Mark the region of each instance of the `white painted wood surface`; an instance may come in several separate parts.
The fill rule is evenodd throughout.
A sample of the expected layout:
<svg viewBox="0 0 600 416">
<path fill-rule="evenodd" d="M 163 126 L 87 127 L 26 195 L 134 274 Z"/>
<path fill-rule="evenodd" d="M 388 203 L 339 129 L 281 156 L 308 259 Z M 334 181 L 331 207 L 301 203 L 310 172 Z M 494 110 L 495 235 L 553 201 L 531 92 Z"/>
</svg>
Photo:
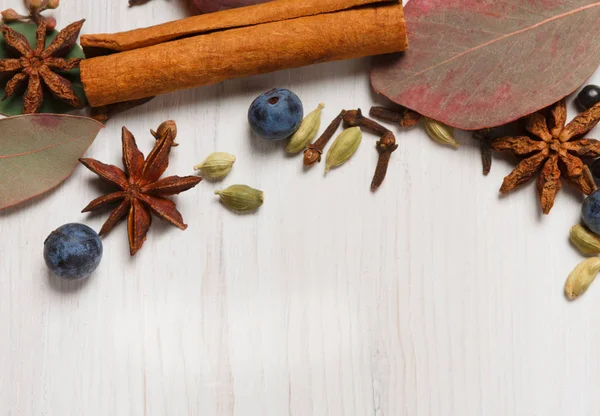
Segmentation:
<svg viewBox="0 0 600 416">
<path fill-rule="evenodd" d="M 65 284 L 50 277 L 42 258 L 43 240 L 55 228 L 67 222 L 83 222 L 98 230 L 108 214 L 82 215 L 80 209 L 106 189 L 82 166 L 55 192 L 0 214 L 0 415 L 54 416 L 155 415 L 338 415 L 342 416 L 455 415 L 600 415 L 600 287 L 593 287 L 581 300 L 569 304 L 561 293 L 566 276 L 582 258 L 568 243 L 568 229 L 578 220 L 581 198 L 567 187 L 560 192 L 550 217 L 541 216 L 533 183 L 502 199 L 496 192 L 514 162 L 496 158 L 490 176 L 482 177 L 477 144 L 463 133 L 459 152 L 436 145 L 420 128 L 398 133 L 399 149 L 393 156 L 386 184 L 375 195 L 368 190 L 376 160 L 375 137 L 367 134 L 357 155 L 345 166 L 323 177 L 323 165 L 303 172 L 300 157 L 286 157 L 282 144 L 271 144 L 251 137 L 246 121 L 246 109 L 255 96 L 272 87 L 288 87 L 300 95 L 308 112 L 323 100 L 325 124 L 343 108 L 361 107 L 366 110 L 377 101 L 368 85 L 368 59 L 326 64 L 235 81 L 160 97 L 147 105 L 112 119 L 86 154 L 108 163 L 120 164 L 120 127 L 126 124 L 146 153 L 154 143 L 148 131 L 168 118 L 178 121 L 180 146 L 173 151 L 169 173 L 185 175 L 211 151 L 230 151 L 239 157 L 233 172 L 222 184 L 204 183 L 175 199 L 190 228 L 184 233 L 155 219 L 144 248 L 135 258 L 129 258 L 124 224 L 104 239 L 105 258 L 91 279 L 82 284 Z M 157 23 L 185 16 L 179 1 L 154 0 L 145 6 L 128 10 L 126 0 L 64 1 L 56 15 L 61 26 L 85 16 L 85 33 L 113 32 Z M 238 182 L 264 189 L 267 202 L 257 214 L 237 216 L 220 206 L 212 191 Z M 21 6 L 17 0 L 1 0 L 2 9 Z"/>
</svg>

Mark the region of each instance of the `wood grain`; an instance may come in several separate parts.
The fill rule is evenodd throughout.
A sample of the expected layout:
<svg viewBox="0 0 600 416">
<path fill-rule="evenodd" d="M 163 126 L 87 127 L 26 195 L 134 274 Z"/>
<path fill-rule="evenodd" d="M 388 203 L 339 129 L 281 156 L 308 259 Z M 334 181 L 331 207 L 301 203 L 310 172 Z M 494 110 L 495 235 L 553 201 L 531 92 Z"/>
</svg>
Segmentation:
<svg viewBox="0 0 600 416">
<path fill-rule="evenodd" d="M 375 195 L 368 190 L 377 159 L 374 136 L 366 134 L 360 149 L 348 164 L 323 177 L 323 164 L 304 172 L 301 157 L 287 158 L 283 144 L 269 144 L 251 136 L 246 121 L 247 108 L 254 97 L 274 86 L 290 88 L 300 95 L 308 112 L 324 101 L 323 120 L 330 120 L 343 108 L 368 107 L 376 102 L 368 87 L 368 60 L 354 60 L 280 72 L 164 96 L 110 121 L 86 155 L 110 163 L 120 164 L 120 128 L 126 124 L 146 153 L 154 142 L 148 131 L 169 118 L 178 121 L 180 146 L 174 149 L 168 173 L 186 175 L 211 151 L 229 151 L 239 158 L 232 173 L 223 183 L 204 182 L 176 199 L 189 228 L 184 232 L 156 220 L 143 248 L 134 259 L 129 258 L 124 224 L 104 239 L 105 256 L 95 275 L 84 284 L 66 285 L 49 276 L 42 258 L 43 241 L 50 231 L 66 222 L 84 222 L 98 230 L 108 214 L 87 216 L 78 212 L 105 189 L 82 167 L 60 189 L 0 215 L 0 414 L 16 416 L 195 415 L 273 416 L 292 415 L 371 416 L 596 415 L 600 406 L 600 287 L 593 286 L 578 302 L 568 303 L 561 292 L 568 273 L 582 259 L 568 243 L 569 228 L 578 220 L 581 198 L 564 187 L 550 216 L 541 217 L 533 184 L 503 198 L 497 190 L 514 161 L 495 158 L 490 176 L 482 177 L 478 144 L 462 134 L 458 152 L 435 144 L 418 128 L 397 132 L 399 150 L 394 153 L 386 181 Z M 87 33 L 112 32 L 166 21 L 184 16 L 176 1 L 154 0 L 146 6 L 128 9 L 124 0 L 65 2 L 56 12 L 60 27 L 85 16 Z M 266 191 L 265 205 L 255 215 L 235 215 L 221 206 L 212 191 L 236 183 L 247 184 Z M 600 83 L 599 72 L 591 80 Z"/>
</svg>

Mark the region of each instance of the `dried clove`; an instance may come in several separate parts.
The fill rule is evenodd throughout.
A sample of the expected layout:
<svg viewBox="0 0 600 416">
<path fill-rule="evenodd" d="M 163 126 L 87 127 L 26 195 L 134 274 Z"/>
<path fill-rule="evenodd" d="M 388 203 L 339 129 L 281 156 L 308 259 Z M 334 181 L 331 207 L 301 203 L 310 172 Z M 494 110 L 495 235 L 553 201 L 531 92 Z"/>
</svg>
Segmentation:
<svg viewBox="0 0 600 416">
<path fill-rule="evenodd" d="M 376 133 L 380 136 L 380 141 L 378 141 L 376 146 L 379 156 L 377 167 L 371 184 L 371 188 L 374 192 L 383 182 L 387 172 L 391 155 L 398 147 L 396 143 L 396 138 L 392 132 L 375 121 L 363 116 L 361 109 L 347 111 L 344 117 L 345 123 L 349 126 L 362 127 L 370 130 Z"/>
<path fill-rule="evenodd" d="M 377 166 L 371 185 L 371 190 L 375 191 L 383 183 L 387 172 L 391 155 L 399 147 L 396 143 L 396 139 L 393 133 L 387 131 L 377 143 L 377 149 L 379 153 L 379 157 Z"/>
<path fill-rule="evenodd" d="M 396 123 L 401 127 L 409 127 L 413 126 L 417 124 L 421 118 L 420 114 L 407 108 L 403 107 L 398 110 L 393 110 L 383 107 L 376 106 L 371 108 L 370 113 L 371 116 L 395 123 Z"/>
<path fill-rule="evenodd" d="M 361 109 L 352 110 L 346 111 L 343 117 L 345 124 L 350 127 L 362 127 L 372 131 L 379 135 L 380 137 L 389 132 L 389 130 L 380 124 L 375 121 L 370 119 L 363 116 Z"/>
<path fill-rule="evenodd" d="M 491 169 L 492 161 L 492 140 L 491 129 L 487 128 L 488 129 L 484 129 L 476 131 L 473 134 L 474 139 L 480 141 L 480 147 L 481 155 L 483 170 L 483 175 L 488 175 Z"/>
<path fill-rule="evenodd" d="M 336 131 L 340 125 L 343 119 L 346 110 L 342 110 L 338 116 L 334 119 L 317 141 L 313 143 L 308 145 L 304 153 L 304 166 L 310 166 L 317 162 L 321 162 L 321 156 L 325 147 Z"/>
<path fill-rule="evenodd" d="M 61 0 L 24 0 L 25 6 L 29 10 L 29 15 L 21 15 L 13 9 L 8 9 L 1 12 L 2 19 L 3 23 L 9 23 L 17 21 L 21 21 L 25 22 L 30 21 L 39 26 L 45 22 L 47 34 L 51 32 L 55 29 L 57 23 L 55 17 L 46 17 L 41 14 L 43 11 L 57 9 Z"/>
</svg>

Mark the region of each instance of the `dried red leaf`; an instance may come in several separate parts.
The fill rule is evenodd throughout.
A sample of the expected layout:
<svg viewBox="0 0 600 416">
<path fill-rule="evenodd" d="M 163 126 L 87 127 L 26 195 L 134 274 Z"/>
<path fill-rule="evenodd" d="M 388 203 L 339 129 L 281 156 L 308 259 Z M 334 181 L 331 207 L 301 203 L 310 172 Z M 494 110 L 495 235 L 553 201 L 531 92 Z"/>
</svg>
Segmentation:
<svg viewBox="0 0 600 416">
<path fill-rule="evenodd" d="M 410 0 L 405 7 L 406 24 L 410 31 L 410 47 L 405 53 L 376 57 L 371 76 L 373 88 L 393 101 L 433 119 L 461 129 L 472 130 L 503 125 L 548 106 L 575 91 L 600 66 L 600 3 L 596 0 L 550 1 L 530 0 L 500 0 L 490 1 L 468 0 Z"/>
</svg>

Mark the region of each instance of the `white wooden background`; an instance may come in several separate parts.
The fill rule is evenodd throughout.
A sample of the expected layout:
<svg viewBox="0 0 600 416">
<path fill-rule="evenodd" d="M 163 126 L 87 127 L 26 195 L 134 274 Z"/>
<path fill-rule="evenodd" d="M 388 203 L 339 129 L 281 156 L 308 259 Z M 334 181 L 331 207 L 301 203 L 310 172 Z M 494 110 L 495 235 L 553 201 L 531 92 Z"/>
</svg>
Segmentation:
<svg viewBox="0 0 600 416">
<path fill-rule="evenodd" d="M 368 108 L 377 101 L 368 84 L 369 59 L 326 64 L 235 81 L 161 97 L 146 106 L 114 118 L 100 134 L 86 155 L 105 162 L 120 164 L 120 127 L 126 124 L 146 153 L 154 143 L 148 131 L 169 118 L 178 121 L 180 146 L 173 151 L 169 173 L 185 175 L 211 151 L 230 151 L 239 157 L 233 172 L 222 184 L 204 183 L 175 199 L 190 228 L 184 233 L 155 219 L 142 252 L 130 259 L 123 223 L 104 239 L 104 259 L 92 278 L 82 284 L 66 284 L 51 277 L 42 259 L 43 240 L 55 228 L 67 222 L 83 222 L 98 230 L 109 213 L 87 216 L 79 210 L 106 189 L 82 166 L 55 192 L 0 214 L 0 415 L 81 416 L 128 415 L 291 415 L 388 416 L 409 415 L 600 415 L 600 284 L 575 303 L 567 302 L 562 293 L 565 277 L 582 258 L 568 243 L 568 229 L 578 220 L 581 198 L 565 186 L 550 216 L 541 216 L 533 183 L 502 199 L 496 192 L 514 162 L 496 158 L 490 177 L 482 177 L 477 143 L 460 134 L 461 150 L 455 151 L 433 143 L 420 128 L 398 133 L 399 149 L 393 156 L 386 184 L 374 195 L 368 189 L 376 161 L 375 137 L 367 134 L 357 155 L 345 166 L 323 177 L 323 165 L 303 172 L 300 157 L 286 157 L 282 143 L 273 144 L 251 137 L 246 121 L 247 108 L 254 97 L 272 87 L 287 87 L 299 94 L 308 112 L 323 100 L 325 124 L 343 108 Z M 178 1 L 155 0 L 140 8 L 127 9 L 126 0 L 64 1 L 56 15 L 61 27 L 81 17 L 87 18 L 85 33 L 111 32 L 150 25 L 186 15 Z M 237 182 L 265 190 L 266 203 L 257 214 L 237 216 L 221 206 L 212 191 Z M 1 9 L 21 6 L 18 0 L 1 0 Z"/>
</svg>

